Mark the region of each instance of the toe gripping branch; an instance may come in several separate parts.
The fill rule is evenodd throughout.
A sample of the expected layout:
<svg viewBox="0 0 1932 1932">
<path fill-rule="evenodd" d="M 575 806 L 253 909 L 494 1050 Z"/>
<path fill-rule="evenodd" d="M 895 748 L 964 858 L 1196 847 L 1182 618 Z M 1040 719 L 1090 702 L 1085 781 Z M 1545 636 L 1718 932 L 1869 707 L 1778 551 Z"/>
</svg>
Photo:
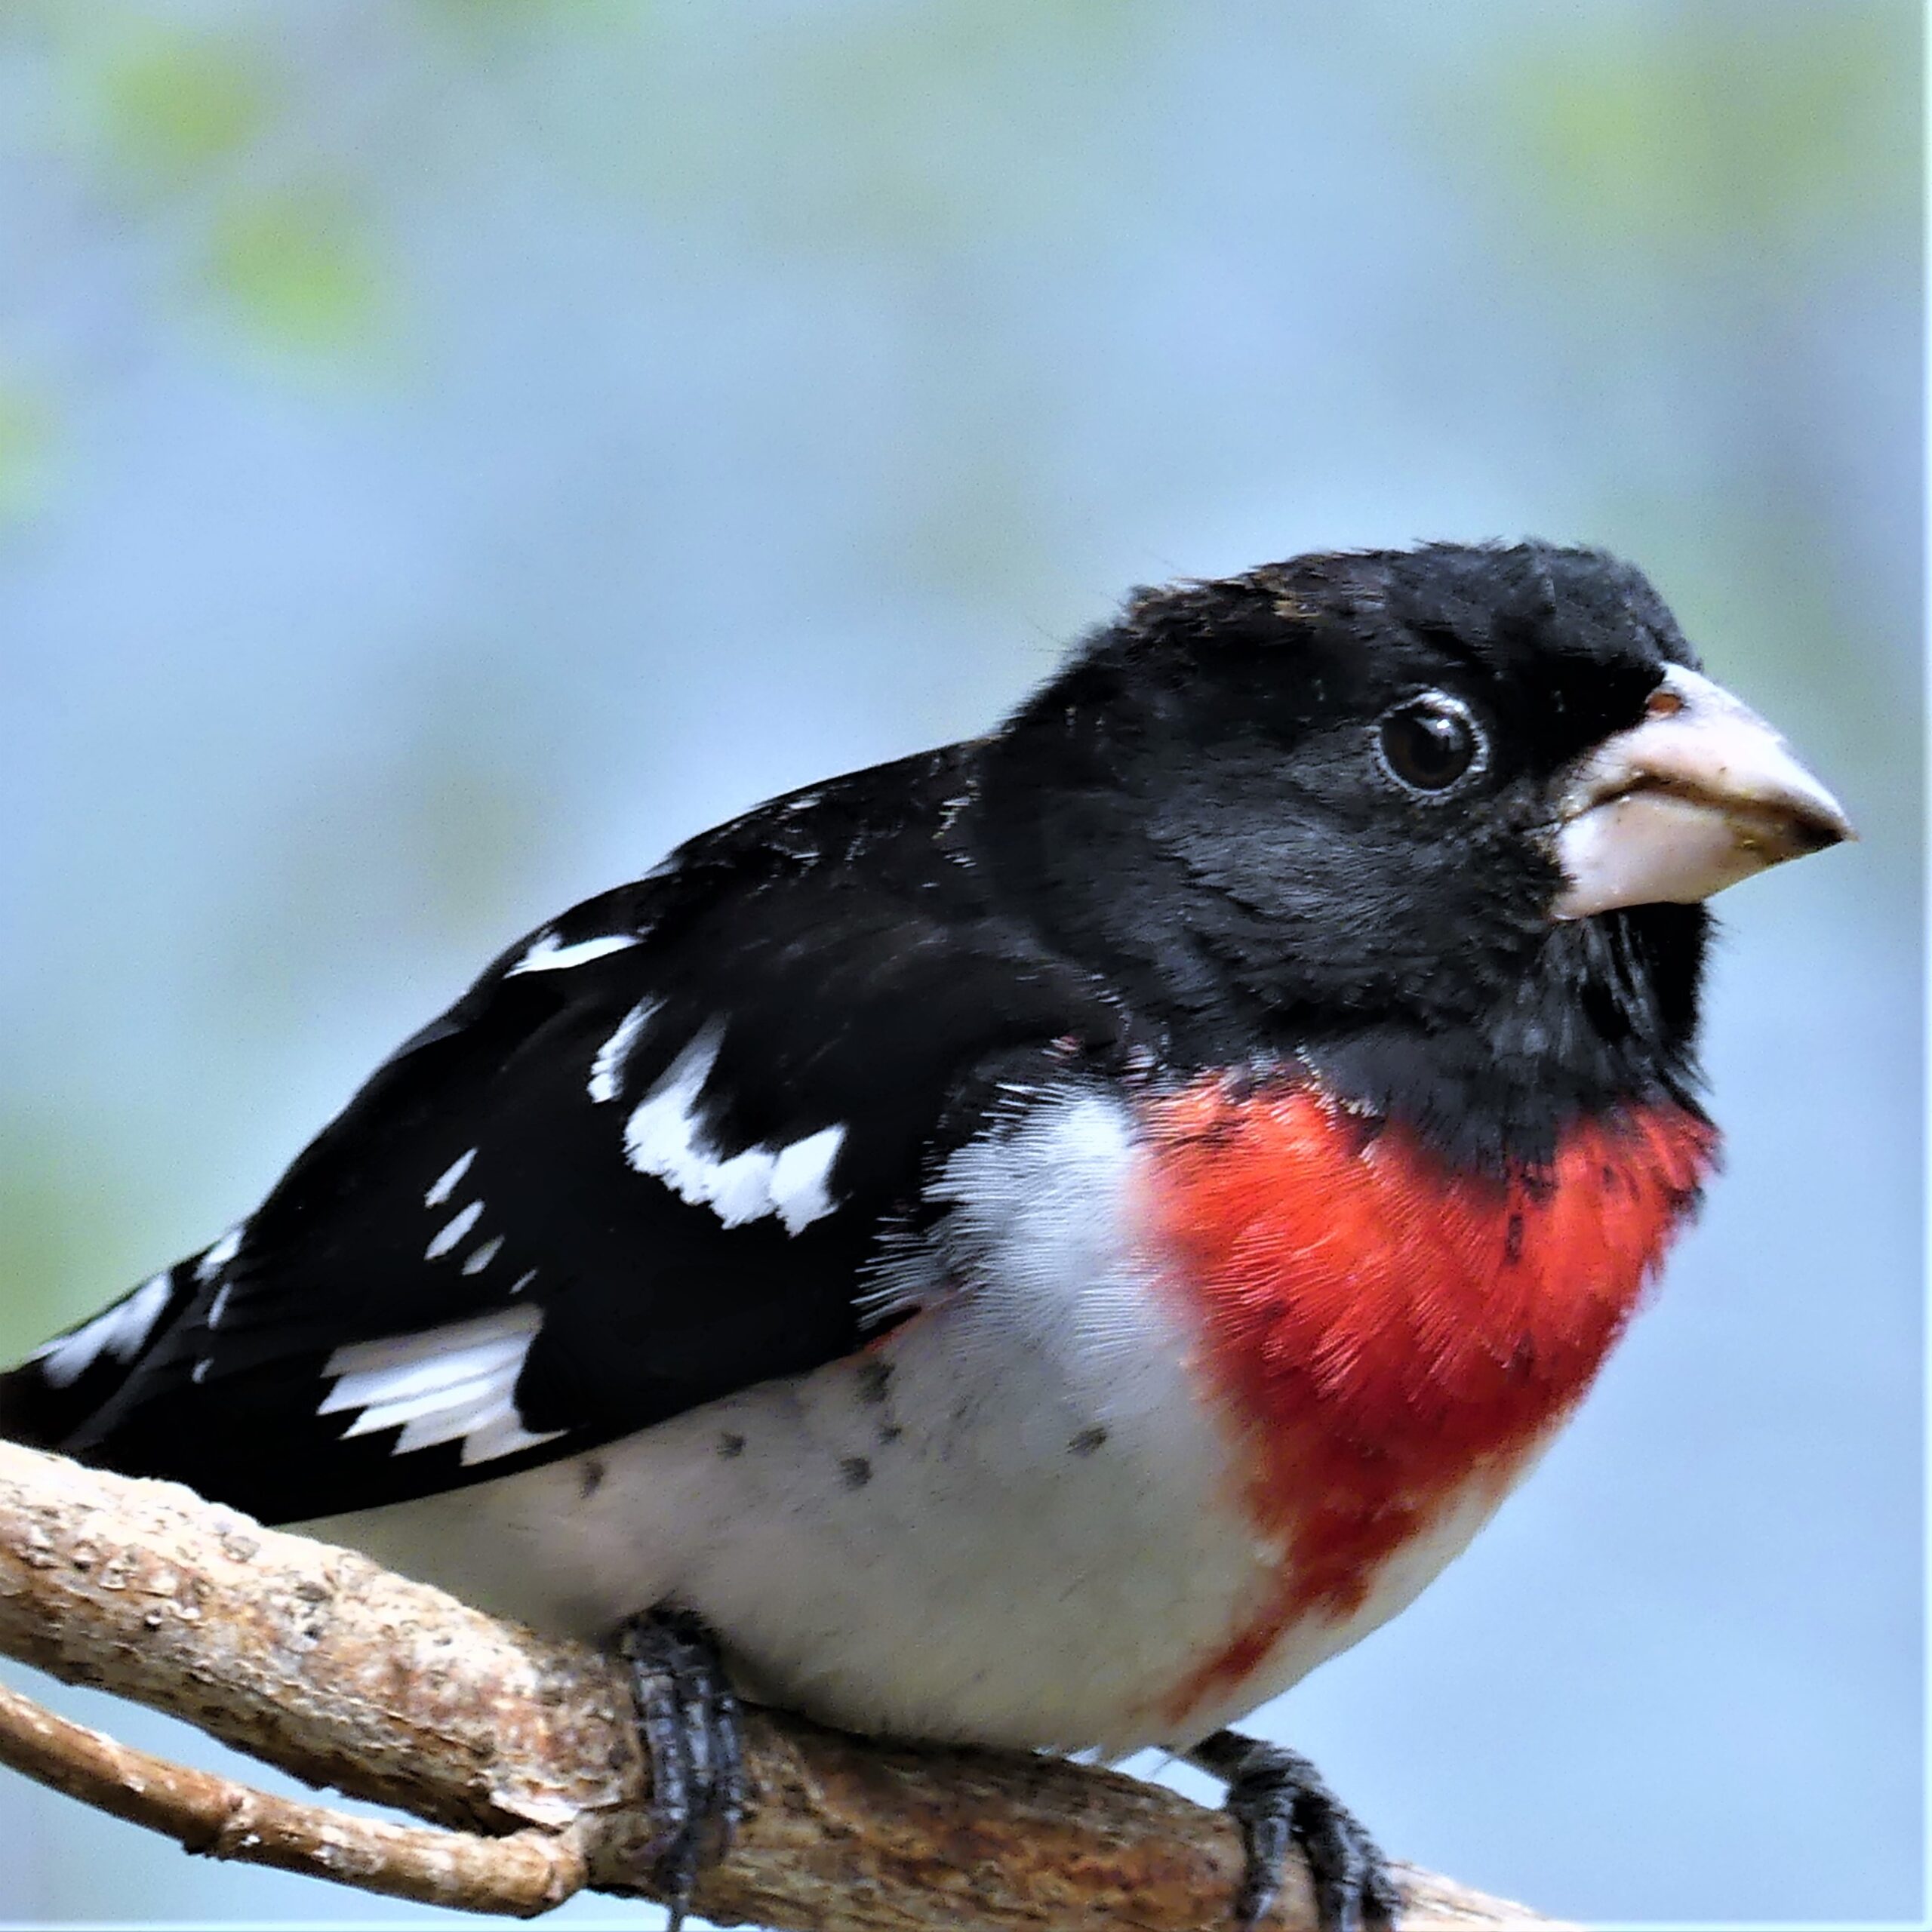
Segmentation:
<svg viewBox="0 0 1932 1932">
<path fill-rule="evenodd" d="M 715 1640 L 701 1620 L 688 1612 L 661 1607 L 634 1616 L 620 1627 L 617 1647 L 630 1672 L 641 1739 L 651 1768 L 653 1884 L 669 1907 L 669 1932 L 681 1927 L 700 1869 L 729 1851 L 747 1798 L 739 1705 L 722 1666 Z"/>
<path fill-rule="evenodd" d="M 651 1884 L 669 1907 L 669 1932 L 682 1927 L 701 1869 L 728 1853 L 748 1798 L 739 1709 L 711 1631 L 693 1614 L 663 1606 L 629 1619 L 619 1629 L 617 1647 L 630 1672 L 641 1743 L 652 1768 Z M 1246 1865 L 1233 1907 L 1239 1932 L 1253 1932 L 1278 1897 L 1290 1845 L 1299 1849 L 1310 1871 L 1320 1932 L 1395 1932 L 1401 1900 L 1381 1854 L 1366 1831 L 1327 1789 L 1309 1761 L 1286 1748 L 1221 1730 L 1186 1752 L 1188 1760 L 1228 1783 L 1225 1807 L 1242 1831 Z"/>
<path fill-rule="evenodd" d="M 1235 1903 L 1235 1921 L 1241 1932 L 1252 1932 L 1279 1896 L 1289 1845 L 1298 1848 L 1309 1866 L 1321 1932 L 1394 1932 L 1400 1908 L 1400 1896 L 1381 1853 L 1366 1830 L 1331 1793 L 1309 1760 L 1284 1747 L 1223 1730 L 1215 1733 L 1185 1754 L 1190 1762 L 1227 1782 L 1225 1807 L 1241 1828 L 1246 1866 Z"/>
</svg>

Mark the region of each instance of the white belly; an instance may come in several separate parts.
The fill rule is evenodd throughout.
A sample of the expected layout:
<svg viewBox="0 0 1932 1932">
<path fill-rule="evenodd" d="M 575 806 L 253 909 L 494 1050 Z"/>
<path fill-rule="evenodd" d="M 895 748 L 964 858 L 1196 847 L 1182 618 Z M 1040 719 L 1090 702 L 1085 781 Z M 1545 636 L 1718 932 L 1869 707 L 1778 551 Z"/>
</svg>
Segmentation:
<svg viewBox="0 0 1932 1932">
<path fill-rule="evenodd" d="M 1060 1102 L 954 1158 L 946 1185 L 959 1204 L 938 1254 L 922 1257 L 900 1285 L 926 1307 L 869 1349 L 802 1377 L 764 1384 L 586 1454 L 457 1492 L 308 1526 L 490 1608 L 552 1630 L 598 1638 L 629 1614 L 669 1599 L 699 1612 L 719 1635 L 746 1693 L 855 1730 L 1120 1755 L 1151 1743 L 1186 1743 L 1270 1697 L 1398 1609 L 1473 1534 L 1497 1499 L 1475 1497 L 1402 1555 L 1346 1623 L 1304 1622 L 1284 1631 L 1264 1664 L 1213 1707 L 1175 1718 L 1165 1700 L 1279 1592 L 1281 1546 L 1257 1533 L 1241 1507 L 1238 1440 L 1194 1374 L 1171 1292 L 1151 1276 L 1127 1205 L 1133 1145 L 1123 1114 L 1087 1095 Z"/>
</svg>

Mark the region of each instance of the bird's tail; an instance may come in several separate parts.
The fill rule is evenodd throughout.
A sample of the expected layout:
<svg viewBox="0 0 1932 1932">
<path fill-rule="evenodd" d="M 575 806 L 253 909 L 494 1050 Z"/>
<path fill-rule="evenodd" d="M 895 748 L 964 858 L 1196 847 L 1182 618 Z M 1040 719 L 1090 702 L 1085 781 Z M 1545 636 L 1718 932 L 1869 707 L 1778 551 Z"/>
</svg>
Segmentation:
<svg viewBox="0 0 1932 1932">
<path fill-rule="evenodd" d="M 98 1439 L 100 1420 L 140 1369 L 144 1358 L 195 1298 L 199 1285 L 195 1272 L 205 1251 L 152 1276 L 100 1312 L 47 1343 L 17 1367 L 0 1374 L 0 1439 L 85 1456 L 89 1442 Z"/>
</svg>

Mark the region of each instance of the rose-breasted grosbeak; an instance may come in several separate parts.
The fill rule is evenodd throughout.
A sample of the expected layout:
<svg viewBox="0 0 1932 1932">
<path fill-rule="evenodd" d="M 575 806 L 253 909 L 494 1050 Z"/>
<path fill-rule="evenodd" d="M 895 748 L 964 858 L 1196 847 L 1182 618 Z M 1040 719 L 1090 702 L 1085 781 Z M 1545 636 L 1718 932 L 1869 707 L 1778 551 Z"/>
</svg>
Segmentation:
<svg viewBox="0 0 1932 1932">
<path fill-rule="evenodd" d="M 1711 681 L 1645 578 L 1601 552 L 1534 544 L 1307 556 L 1230 579 L 1142 592 L 996 732 L 776 799 L 520 941 L 383 1065 L 248 1219 L 0 1380 L 0 1430 L 320 1531 L 549 1629 L 624 1636 L 666 1790 L 693 1774 L 727 1827 L 740 1798 L 724 1668 L 749 1694 L 860 1731 L 1119 1755 L 1161 1743 L 1226 1776 L 1251 1849 L 1241 1918 L 1265 1911 L 1289 1838 L 1309 1854 L 1327 1924 L 1392 1918 L 1393 1890 L 1372 1845 L 1300 1758 L 1223 1729 L 1392 1615 L 1467 1543 L 1583 1393 L 1695 1198 L 1715 1150 L 1693 1060 L 1709 892 L 1849 832 L 1838 807 L 1765 724 Z M 665 1878 L 688 1893 L 707 1814 L 679 1818 Z"/>
</svg>

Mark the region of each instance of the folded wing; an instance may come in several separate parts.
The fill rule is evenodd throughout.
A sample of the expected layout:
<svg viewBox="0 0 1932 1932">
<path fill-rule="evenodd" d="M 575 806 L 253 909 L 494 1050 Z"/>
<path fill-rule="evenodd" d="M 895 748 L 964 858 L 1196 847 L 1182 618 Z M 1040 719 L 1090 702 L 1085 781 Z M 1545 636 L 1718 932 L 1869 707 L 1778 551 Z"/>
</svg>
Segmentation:
<svg viewBox="0 0 1932 1932">
<path fill-rule="evenodd" d="M 371 1506 L 510 1472 L 629 1432 L 751 1383 L 810 1369 L 859 1346 L 869 1328 L 910 1312 L 867 1299 L 873 1265 L 918 1229 L 921 1180 L 1032 1063 L 1116 1050 L 1119 1020 L 1086 977 L 992 909 L 971 854 L 947 844 L 948 795 L 964 781 L 956 750 L 856 775 L 818 793 L 779 801 L 694 842 L 652 877 L 586 903 L 505 954 L 450 1011 L 404 1045 L 299 1158 L 256 1213 L 215 1246 L 162 1273 L 0 1381 L 0 1432 L 134 1472 L 169 1476 L 273 1521 Z"/>
</svg>

